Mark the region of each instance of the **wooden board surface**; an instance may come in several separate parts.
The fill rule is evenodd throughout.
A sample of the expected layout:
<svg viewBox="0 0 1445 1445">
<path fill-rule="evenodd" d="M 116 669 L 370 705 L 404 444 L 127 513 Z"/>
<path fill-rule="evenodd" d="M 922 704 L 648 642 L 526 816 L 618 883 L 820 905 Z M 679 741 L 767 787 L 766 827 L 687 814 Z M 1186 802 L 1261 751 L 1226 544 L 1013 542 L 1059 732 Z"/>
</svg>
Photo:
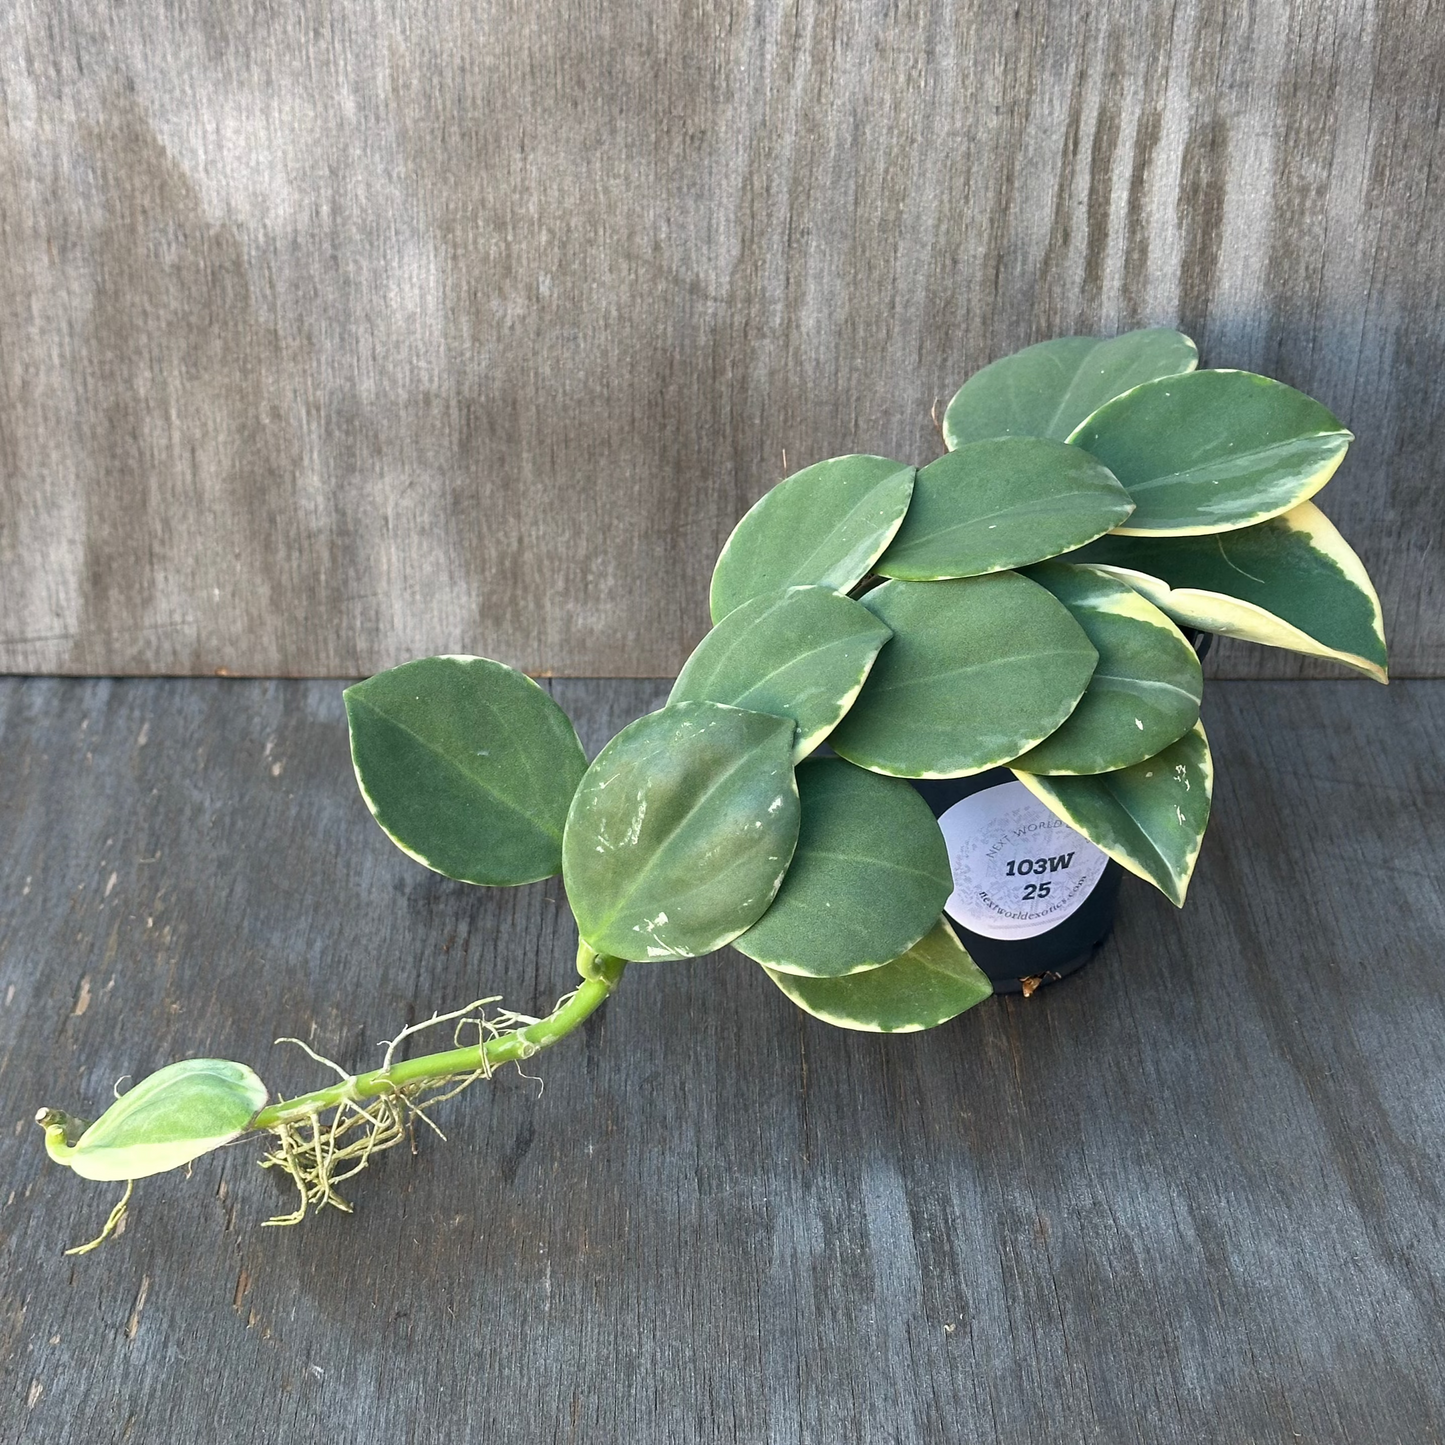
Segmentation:
<svg viewBox="0 0 1445 1445">
<path fill-rule="evenodd" d="M 1438 6 L 1427 1 L 939 0 L 869 6 L 781 0 L 609 6 L 592 0 L 198 4 L 196 0 L 12 0 L 0 57 L 0 671 L 355 676 L 428 652 L 482 652 L 537 673 L 672 675 L 705 627 L 708 569 L 738 514 L 788 467 L 856 449 L 927 461 L 936 451 L 928 410 L 992 357 L 1052 335 L 1176 322 L 1198 338 L 1210 363 L 1265 370 L 1321 398 L 1360 438 L 1323 502 L 1380 582 L 1399 675 L 1440 675 L 1445 665 L 1445 182 L 1439 110 L 1445 75 Z M 1322 670 L 1285 654 L 1230 644 L 1213 664 L 1221 675 L 1297 676 Z"/>
<path fill-rule="evenodd" d="M 390 1155 L 349 1189 L 357 1211 L 269 1231 L 259 1221 L 290 1202 L 244 1146 L 143 1184 L 123 1237 L 82 1260 L 59 1254 L 97 1229 L 113 1195 L 49 1165 L 30 1115 L 40 1103 L 95 1110 L 118 1078 L 199 1051 L 251 1061 L 276 1089 L 309 1088 L 322 1072 L 274 1036 L 294 1033 L 355 1071 L 404 1023 L 487 992 L 538 1012 L 568 985 L 574 934 L 556 882 L 510 892 L 472 889 L 429 875 L 390 846 L 355 795 L 337 689 L 324 683 L 0 682 L 0 1098 L 9 1127 L 0 1133 L 0 1437 L 18 1441 L 434 1442 L 959 1442 L 1436 1442 L 1445 1434 L 1445 1075 L 1444 684 L 1231 683 L 1212 688 L 1205 709 L 1220 768 L 1217 812 L 1186 913 L 1130 880 L 1116 937 L 1082 974 L 1029 1000 L 993 1000 L 934 1033 L 885 1039 L 830 1030 L 797 1012 L 739 955 L 633 969 L 604 1013 L 533 1066 L 546 1090 L 509 1072 L 441 1115 L 450 1140 Z M 663 683 L 556 683 L 590 749 L 665 692 Z"/>
</svg>

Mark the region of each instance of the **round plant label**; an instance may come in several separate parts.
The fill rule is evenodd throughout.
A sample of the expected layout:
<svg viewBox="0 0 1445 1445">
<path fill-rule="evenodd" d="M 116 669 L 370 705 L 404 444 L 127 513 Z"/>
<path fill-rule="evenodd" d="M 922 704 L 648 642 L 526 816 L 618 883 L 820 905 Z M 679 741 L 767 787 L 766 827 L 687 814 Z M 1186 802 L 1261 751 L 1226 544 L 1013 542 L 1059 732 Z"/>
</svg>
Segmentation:
<svg viewBox="0 0 1445 1445">
<path fill-rule="evenodd" d="M 946 810 L 938 820 L 949 851 L 954 887 L 944 909 L 957 922 L 979 935 L 1002 940 L 1033 938 L 1062 923 L 1084 903 L 1106 868 L 1108 856 L 1058 818 L 1019 782 L 1013 781 L 972 794 Z"/>
</svg>

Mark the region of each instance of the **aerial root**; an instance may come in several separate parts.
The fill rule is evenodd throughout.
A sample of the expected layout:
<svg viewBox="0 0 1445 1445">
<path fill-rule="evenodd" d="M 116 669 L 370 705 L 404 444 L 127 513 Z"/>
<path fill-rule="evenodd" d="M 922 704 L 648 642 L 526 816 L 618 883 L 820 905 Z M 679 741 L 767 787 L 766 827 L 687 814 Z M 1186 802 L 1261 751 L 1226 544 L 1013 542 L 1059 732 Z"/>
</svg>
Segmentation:
<svg viewBox="0 0 1445 1445">
<path fill-rule="evenodd" d="M 419 1120 L 444 1141 L 446 1137 L 427 1111 L 457 1096 L 481 1078 L 490 1078 L 495 1068 L 483 1057 L 480 1068 L 467 1073 L 434 1078 L 404 1086 L 391 1086 L 388 1092 L 361 1101 L 344 1100 L 330 1108 L 272 1128 L 277 1145 L 260 1160 L 262 1167 L 279 1169 L 291 1179 L 299 1195 L 295 1210 L 264 1221 L 267 1226 L 289 1226 L 302 1222 L 309 1208 L 333 1207 L 348 1213 L 353 1211 L 335 1187 L 365 1169 L 375 1155 L 409 1140 L 415 1153 L 415 1124 Z M 408 1027 L 387 1042 L 382 1068 L 390 1069 L 397 1048 L 406 1038 L 446 1023 L 453 1023 L 453 1046 L 462 1047 L 464 1031 L 475 1028 L 477 1046 L 539 1020 L 503 1009 L 488 1018 L 484 1008 L 500 1000 L 490 996 Z M 297 1039 L 285 1039 L 300 1046 L 317 1061 L 336 1071 L 345 1083 L 356 1077 Z"/>
<path fill-rule="evenodd" d="M 65 1250 L 65 1256 L 76 1256 L 86 1254 L 97 1248 L 115 1233 L 124 1219 L 134 1187 L 134 1180 L 128 1180 L 122 1197 L 112 1210 L 100 1234 L 88 1243 Z"/>
</svg>

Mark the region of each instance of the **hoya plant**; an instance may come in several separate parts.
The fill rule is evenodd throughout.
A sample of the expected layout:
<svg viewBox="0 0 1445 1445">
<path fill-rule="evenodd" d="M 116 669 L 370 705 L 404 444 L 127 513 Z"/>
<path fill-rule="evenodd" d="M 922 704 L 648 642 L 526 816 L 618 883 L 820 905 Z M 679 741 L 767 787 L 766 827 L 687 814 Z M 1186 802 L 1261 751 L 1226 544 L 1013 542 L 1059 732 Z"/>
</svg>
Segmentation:
<svg viewBox="0 0 1445 1445">
<path fill-rule="evenodd" d="M 1195 344 L 1174 330 L 1149 329 L 1113 338 L 1046 341 L 982 369 L 953 398 L 941 423 L 946 454 L 922 467 L 870 454 L 826 459 L 782 480 L 740 520 L 719 556 L 709 590 L 712 627 L 682 668 L 665 706 L 622 729 L 589 765 L 570 719 L 541 686 L 501 662 L 469 655 L 422 658 L 346 690 L 352 758 L 363 799 L 386 834 L 418 864 L 466 884 L 506 888 L 562 875 L 578 931 L 578 986 L 541 1020 L 473 1004 L 420 1025 L 453 1024 L 453 1048 L 398 1061 L 393 1040 L 380 1067 L 278 1103 L 242 1064 L 196 1058 L 161 1068 L 89 1124 L 52 1109 L 39 1114 L 51 1158 L 95 1180 L 131 1181 L 182 1165 L 249 1132 L 272 1137 L 263 1164 L 286 1172 L 299 1192 L 292 1223 L 314 1206 L 346 1207 L 336 1188 L 443 1098 L 566 1037 L 615 991 L 627 966 L 703 956 L 728 945 L 755 962 L 797 1007 L 840 1028 L 897 1033 L 937 1027 L 992 992 L 943 912 L 952 887 L 949 855 L 933 812 L 910 780 L 961 778 L 1004 766 L 1070 828 L 1182 906 L 1209 817 L 1213 767 L 1200 716 L 1201 664 L 1182 627 L 1329 657 L 1384 682 L 1387 662 L 1378 600 L 1361 563 L 1312 500 L 1341 463 L 1352 436 L 1322 404 L 1275 380 L 1237 370 L 1198 370 Z"/>
</svg>

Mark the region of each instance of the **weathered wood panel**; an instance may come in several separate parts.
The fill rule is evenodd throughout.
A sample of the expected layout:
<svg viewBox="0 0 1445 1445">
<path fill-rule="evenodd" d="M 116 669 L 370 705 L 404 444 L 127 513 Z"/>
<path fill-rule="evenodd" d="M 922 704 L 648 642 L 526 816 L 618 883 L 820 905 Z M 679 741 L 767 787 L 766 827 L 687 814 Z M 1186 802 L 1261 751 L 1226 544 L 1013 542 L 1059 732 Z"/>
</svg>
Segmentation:
<svg viewBox="0 0 1445 1445">
<path fill-rule="evenodd" d="M 1361 438 L 1325 503 L 1381 581 L 1400 674 L 1439 674 L 1444 664 L 1445 170 L 1439 127 L 1445 53 L 1432 0 L 939 1 L 903 4 L 747 0 L 621 6 L 588 0 L 202 4 L 194 0 L 12 0 L 0 52 L 0 669 L 357 675 L 426 651 L 480 650 L 536 672 L 671 675 L 703 628 L 710 561 L 738 513 L 789 466 L 851 449 L 930 458 L 929 406 L 990 357 L 1048 335 L 1178 322 L 1215 363 L 1260 368 L 1320 396 Z M 1222 673 L 1296 676 L 1291 657 L 1232 645 L 1219 653 Z"/>
<path fill-rule="evenodd" d="M 0 1094 L 8 1127 L 0 1138 L 0 1436 L 52 1445 L 128 1441 L 634 1442 L 638 1445 L 1133 1442 L 1439 1442 L 1445 1434 L 1445 888 L 1445 684 L 1220 684 L 1205 709 L 1220 765 L 1219 804 L 1185 915 L 1129 880 L 1116 937 L 1087 970 L 1030 1000 L 994 1000 L 931 1034 L 882 1040 L 810 1022 L 740 956 L 636 968 L 586 1032 L 535 1062 L 546 1092 L 510 1073 L 441 1114 L 451 1140 L 388 1156 L 349 1190 L 357 1212 L 275 1232 L 258 1222 L 288 1201 L 243 1147 L 143 1184 L 124 1237 L 84 1260 L 58 1254 L 96 1228 L 113 1195 L 50 1166 L 29 1116 L 39 1103 L 96 1108 L 118 1076 L 205 1050 L 252 1061 L 276 1088 L 309 1087 L 321 1071 L 273 1037 L 294 1032 L 356 1070 L 402 1022 L 488 991 L 537 1010 L 568 986 L 574 937 L 557 885 L 479 891 L 430 876 L 389 845 L 355 795 L 337 689 L 328 683 L 0 682 Z M 662 694 L 659 685 L 556 683 L 591 748 Z"/>
</svg>

